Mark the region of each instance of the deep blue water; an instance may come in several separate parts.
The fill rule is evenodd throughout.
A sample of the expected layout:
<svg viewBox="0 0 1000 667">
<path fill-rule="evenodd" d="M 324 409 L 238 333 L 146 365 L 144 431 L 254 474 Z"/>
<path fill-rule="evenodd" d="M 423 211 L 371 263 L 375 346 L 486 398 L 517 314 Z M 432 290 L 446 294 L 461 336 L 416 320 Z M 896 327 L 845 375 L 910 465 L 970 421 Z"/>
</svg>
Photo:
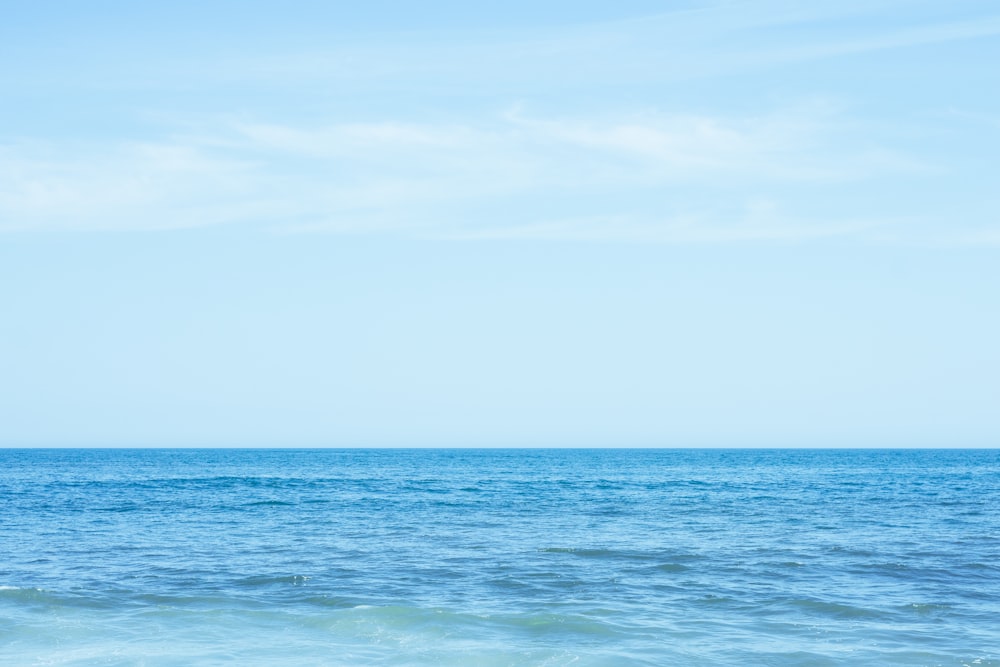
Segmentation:
<svg viewBox="0 0 1000 667">
<path fill-rule="evenodd" d="M 949 665 L 1000 665 L 1000 450 L 0 450 L 0 665 Z"/>
</svg>

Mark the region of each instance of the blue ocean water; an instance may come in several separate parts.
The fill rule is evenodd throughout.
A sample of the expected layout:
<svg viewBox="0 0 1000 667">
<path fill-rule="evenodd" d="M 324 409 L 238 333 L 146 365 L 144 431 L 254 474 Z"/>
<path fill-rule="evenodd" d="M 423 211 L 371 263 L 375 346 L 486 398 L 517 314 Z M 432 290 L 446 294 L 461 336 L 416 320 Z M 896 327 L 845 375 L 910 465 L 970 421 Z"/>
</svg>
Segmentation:
<svg viewBox="0 0 1000 667">
<path fill-rule="evenodd" d="M 1000 665 L 1000 450 L 0 450 L 0 665 L 222 665 Z"/>
</svg>

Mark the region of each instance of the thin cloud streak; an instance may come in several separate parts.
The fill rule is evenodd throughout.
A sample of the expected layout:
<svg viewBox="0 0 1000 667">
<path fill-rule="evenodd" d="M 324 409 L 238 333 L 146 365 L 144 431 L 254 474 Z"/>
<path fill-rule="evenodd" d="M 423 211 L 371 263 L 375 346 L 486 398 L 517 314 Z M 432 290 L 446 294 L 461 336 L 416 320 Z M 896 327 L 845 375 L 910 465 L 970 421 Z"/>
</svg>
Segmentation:
<svg viewBox="0 0 1000 667">
<path fill-rule="evenodd" d="M 86 68 L 69 79 L 61 69 L 36 73 L 27 80 L 19 68 L 0 68 L 0 79 L 6 86 L 37 86 L 40 77 L 49 83 L 102 90 L 170 90 L 182 95 L 217 86 L 287 90 L 321 82 L 358 91 L 375 90 L 418 84 L 436 90 L 491 88 L 513 94 L 545 90 L 645 82 L 676 82 L 728 75 L 813 60 L 885 50 L 985 38 L 1000 34 L 1000 16 L 988 13 L 974 18 L 949 19 L 923 13 L 910 2 L 851 2 L 821 5 L 783 2 L 718 3 L 705 7 L 622 20 L 527 29 L 442 31 L 438 33 L 377 33 L 337 38 L 338 47 L 295 50 L 293 38 L 264 51 L 247 49 L 248 56 L 212 51 L 211 44 L 165 60 L 137 63 L 125 58 L 99 63 L 100 78 L 91 78 Z M 846 25 L 831 36 L 810 30 L 822 22 Z M 861 31 L 848 27 L 860 18 L 867 26 Z M 909 25 L 900 25 L 900 16 L 908 16 Z"/>
<path fill-rule="evenodd" d="M 253 214 L 255 210 L 248 199 L 255 178 L 253 164 L 228 156 L 210 155 L 196 146 L 162 142 L 158 143 L 127 143 L 108 149 L 44 145 L 14 146 L 0 150 L 0 230 L 40 229 L 106 230 L 113 229 L 157 229 L 195 227 L 231 221 L 237 216 Z"/>
<path fill-rule="evenodd" d="M 812 221 L 771 219 L 764 221 L 749 213 L 734 223 L 725 224 L 713 213 L 701 213 L 670 219 L 646 221 L 624 218 L 586 218 L 543 221 L 536 224 L 493 228 L 482 230 L 432 235 L 434 239 L 461 241 L 549 241 L 690 244 L 743 243 L 750 242 L 799 242 L 838 237 L 847 237 L 878 230 L 889 225 L 883 220 Z"/>
<path fill-rule="evenodd" d="M 1000 15 L 985 15 L 972 20 L 943 21 L 935 18 L 902 27 L 892 19 L 904 3 L 850 3 L 833 7 L 788 8 L 785 3 L 747 3 L 743 6 L 729 4 L 613 22 L 551 28 L 543 32 L 439 36 L 435 39 L 401 35 L 394 46 L 371 47 L 364 42 L 325 51 L 270 53 L 246 59 L 220 59 L 211 64 L 192 61 L 174 72 L 174 76 L 190 81 L 268 84 L 279 88 L 323 81 L 365 90 L 403 82 L 426 81 L 435 88 L 479 88 L 487 81 L 492 89 L 528 90 L 645 82 L 678 82 L 733 74 L 803 62 L 888 50 L 979 39 L 1000 35 Z M 851 20 L 860 16 L 881 17 L 886 24 L 849 36 L 818 37 L 803 29 L 821 21 Z M 765 41 L 754 33 L 766 28 L 783 28 Z M 172 78 L 168 67 L 163 76 Z"/>
<path fill-rule="evenodd" d="M 0 229 L 160 229 L 234 223 L 258 223 L 281 229 L 434 234 L 434 229 L 471 237 L 509 236 L 510 219 L 494 220 L 488 210 L 502 200 L 518 219 L 554 238 L 561 227 L 548 220 L 585 218 L 580 207 L 598 207 L 590 215 L 632 222 L 602 227 L 602 235 L 636 238 L 636 228 L 668 227 L 667 234 L 640 233 L 641 238 L 674 237 L 669 223 L 652 222 L 698 211 L 699 220 L 717 198 L 749 202 L 776 187 L 797 183 L 817 189 L 922 167 L 914 158 L 843 141 L 838 112 L 827 105 L 806 104 L 762 116 L 739 118 L 641 113 L 594 119 L 536 117 L 517 110 L 482 122 L 477 126 L 406 123 L 342 123 L 310 128 L 270 123 L 207 124 L 200 133 L 166 140 L 91 151 L 50 145 L 14 145 L 0 153 Z M 735 233 L 701 235 L 722 240 L 781 236 L 822 237 L 807 226 L 772 229 L 757 219 Z M 639 197 L 660 190 L 652 204 L 635 204 Z M 579 236 L 579 225 L 568 225 L 567 236 Z M 699 221 L 707 229 L 716 229 L 711 220 Z"/>
</svg>

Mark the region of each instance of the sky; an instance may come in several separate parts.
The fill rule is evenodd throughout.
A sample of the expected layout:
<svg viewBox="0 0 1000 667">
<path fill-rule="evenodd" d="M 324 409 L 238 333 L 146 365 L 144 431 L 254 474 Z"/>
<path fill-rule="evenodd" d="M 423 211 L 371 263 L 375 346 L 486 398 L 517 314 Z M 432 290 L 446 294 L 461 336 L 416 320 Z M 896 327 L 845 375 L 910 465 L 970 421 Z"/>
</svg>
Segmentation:
<svg viewBox="0 0 1000 667">
<path fill-rule="evenodd" d="M 984 0 L 849 0 L 833 3 L 751 0 L 459 3 L 184 0 L 164 2 L 0 2 L 0 446 L 309 446 L 1000 447 L 1000 6 Z"/>
</svg>

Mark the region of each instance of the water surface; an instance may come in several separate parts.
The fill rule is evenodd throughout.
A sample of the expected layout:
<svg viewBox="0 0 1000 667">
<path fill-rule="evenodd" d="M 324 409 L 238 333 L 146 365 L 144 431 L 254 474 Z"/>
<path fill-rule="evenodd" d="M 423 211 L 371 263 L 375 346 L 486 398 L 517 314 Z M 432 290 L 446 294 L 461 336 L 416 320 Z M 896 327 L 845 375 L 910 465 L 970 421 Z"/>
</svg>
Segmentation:
<svg viewBox="0 0 1000 667">
<path fill-rule="evenodd" d="M 0 450 L 0 664 L 19 665 L 849 665 L 1000 665 L 1000 450 L 170 450 Z"/>
</svg>

